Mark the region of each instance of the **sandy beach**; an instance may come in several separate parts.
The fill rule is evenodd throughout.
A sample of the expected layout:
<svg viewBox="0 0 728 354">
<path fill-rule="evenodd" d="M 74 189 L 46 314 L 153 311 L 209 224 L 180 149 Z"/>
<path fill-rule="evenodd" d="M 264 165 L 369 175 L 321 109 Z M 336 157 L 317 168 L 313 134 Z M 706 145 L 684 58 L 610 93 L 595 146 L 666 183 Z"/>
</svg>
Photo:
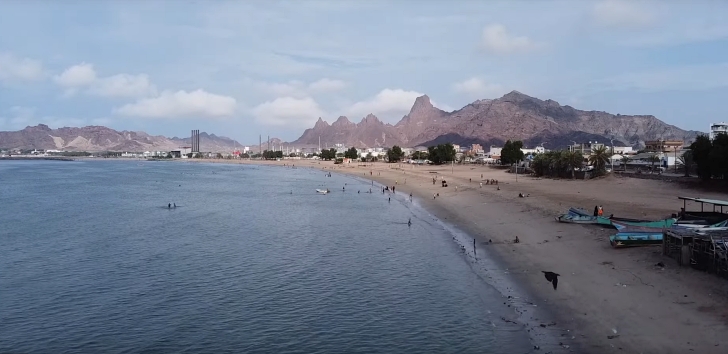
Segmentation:
<svg viewBox="0 0 728 354">
<path fill-rule="evenodd" d="M 587 181 L 541 179 L 508 173 L 486 166 L 419 166 L 383 163 L 335 165 L 331 162 L 303 160 L 274 161 L 236 161 L 232 162 L 275 165 L 292 164 L 300 168 L 308 167 L 358 176 L 391 186 L 396 185 L 397 194 L 411 194 L 430 212 L 476 238 L 478 248 L 486 249 L 505 269 L 490 269 L 494 276 L 507 274 L 534 296 L 528 302 L 549 313 L 555 322 L 532 330 L 550 331 L 562 343 L 585 353 L 724 353 L 728 348 L 728 309 L 724 306 L 728 295 L 728 285 L 724 279 L 680 266 L 674 261 L 661 255 L 661 247 L 613 249 L 607 239 L 615 230 L 593 225 L 558 224 L 553 218 L 573 206 L 592 210 L 596 204 L 603 206 L 605 215 L 651 219 L 665 218 L 678 211 L 682 205 L 677 196 L 692 196 L 727 200 L 728 195 L 688 189 L 676 183 L 613 176 Z M 544 278 L 542 271 L 552 271 L 561 274 L 557 291 Z M 448 187 L 432 183 L 433 175 L 447 179 Z M 481 179 L 498 179 L 498 185 L 480 185 Z M 206 162 L 232 163 L 230 160 L 202 160 Z M 537 316 L 539 312 L 531 312 L 527 316 Z M 530 196 L 519 199 L 519 193 Z M 513 244 L 516 235 L 521 242 Z M 665 268 L 655 265 L 664 262 Z"/>
</svg>

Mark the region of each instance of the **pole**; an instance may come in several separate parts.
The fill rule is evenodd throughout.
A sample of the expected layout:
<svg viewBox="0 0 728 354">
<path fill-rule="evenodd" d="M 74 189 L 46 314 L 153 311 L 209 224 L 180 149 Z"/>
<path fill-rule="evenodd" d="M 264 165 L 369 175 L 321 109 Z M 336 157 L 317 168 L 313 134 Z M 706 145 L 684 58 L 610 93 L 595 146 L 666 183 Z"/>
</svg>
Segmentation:
<svg viewBox="0 0 728 354">
<path fill-rule="evenodd" d="M 517 161 L 516 166 L 516 171 L 515 169 L 516 177 L 516 182 L 518 181 L 517 176 L 518 178 L 518 164 L 519 164 Z"/>
<path fill-rule="evenodd" d="M 678 173 L 677 166 L 677 146 L 675 146 L 674 149 L 674 161 L 675 173 Z"/>
<path fill-rule="evenodd" d="M 611 145 L 611 155 L 610 153 L 611 169 L 613 173 L 614 171 L 614 166 L 613 162 L 614 150 L 613 139 L 610 139 Z"/>
</svg>

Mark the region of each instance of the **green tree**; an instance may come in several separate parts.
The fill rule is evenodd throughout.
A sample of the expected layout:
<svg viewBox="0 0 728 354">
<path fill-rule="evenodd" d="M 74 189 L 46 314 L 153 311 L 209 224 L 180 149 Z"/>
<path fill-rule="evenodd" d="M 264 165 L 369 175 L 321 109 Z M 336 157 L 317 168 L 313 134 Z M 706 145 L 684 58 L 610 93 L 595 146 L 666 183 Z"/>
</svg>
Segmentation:
<svg viewBox="0 0 728 354">
<path fill-rule="evenodd" d="M 562 151 L 561 157 L 563 161 L 563 165 L 570 171 L 571 177 L 573 179 L 575 179 L 575 171 L 583 167 L 584 158 L 581 152 L 573 151 Z"/>
<path fill-rule="evenodd" d="M 220 153 L 216 153 L 216 158 L 218 159 L 222 159 L 223 157 L 224 156 Z"/>
<path fill-rule="evenodd" d="M 417 160 L 424 160 L 428 158 L 427 153 L 428 152 L 420 151 L 415 151 L 412 155 L 412 159 Z"/>
<path fill-rule="evenodd" d="M 712 148 L 712 143 L 707 135 L 699 135 L 690 146 L 695 164 L 697 165 L 697 176 L 703 180 L 708 180 L 712 177 L 710 162 L 710 155 Z"/>
<path fill-rule="evenodd" d="M 358 152 L 356 148 L 354 147 L 349 148 L 344 154 L 345 159 L 346 158 L 353 159 L 357 159 L 358 157 Z"/>
<path fill-rule="evenodd" d="M 724 134 L 718 134 L 712 142 L 711 150 L 709 156 L 709 161 L 712 177 L 721 179 L 725 179 L 728 175 L 728 135 Z"/>
<path fill-rule="evenodd" d="M 501 156 L 500 160 L 502 165 L 510 165 L 516 163 L 524 159 L 524 154 L 521 149 L 522 149 L 523 145 L 522 141 L 514 141 L 508 140 L 504 145 L 501 151 Z"/>
<path fill-rule="evenodd" d="M 623 165 L 623 169 L 626 173 L 627 169 L 627 166 L 633 159 L 630 157 L 626 155 L 623 155 L 621 159 Z"/>
<path fill-rule="evenodd" d="M 441 164 L 453 161 L 455 160 L 456 154 L 453 144 L 448 143 L 446 144 L 440 144 L 436 146 L 432 146 L 428 147 L 428 158 L 432 163 L 437 164 Z"/>
<path fill-rule="evenodd" d="M 400 147 L 396 145 L 395 144 L 392 148 L 387 151 L 387 157 L 389 162 L 392 163 L 400 161 L 404 156 L 404 153 Z"/>
<path fill-rule="evenodd" d="M 247 153 L 243 153 L 239 156 L 242 158 L 250 158 L 250 155 Z"/>
<path fill-rule="evenodd" d="M 646 161 L 651 163 L 651 173 L 654 173 L 654 167 L 655 163 L 659 163 L 661 161 L 660 157 L 655 154 L 651 155 L 646 158 Z"/>
<path fill-rule="evenodd" d="M 606 172 L 606 165 L 609 159 L 609 154 L 605 146 L 601 146 L 592 150 L 591 154 L 588 159 L 589 163 L 593 166 L 597 174 L 602 174 Z"/>
<path fill-rule="evenodd" d="M 682 166 L 683 166 L 684 172 L 684 176 L 686 177 L 690 177 L 690 172 L 692 168 L 694 162 L 693 161 L 693 155 L 691 150 L 684 152 L 678 159 L 676 163 Z"/>
<path fill-rule="evenodd" d="M 333 148 L 329 148 L 331 149 L 325 149 L 321 150 L 320 157 L 323 160 L 331 160 L 336 158 L 336 150 Z"/>
</svg>

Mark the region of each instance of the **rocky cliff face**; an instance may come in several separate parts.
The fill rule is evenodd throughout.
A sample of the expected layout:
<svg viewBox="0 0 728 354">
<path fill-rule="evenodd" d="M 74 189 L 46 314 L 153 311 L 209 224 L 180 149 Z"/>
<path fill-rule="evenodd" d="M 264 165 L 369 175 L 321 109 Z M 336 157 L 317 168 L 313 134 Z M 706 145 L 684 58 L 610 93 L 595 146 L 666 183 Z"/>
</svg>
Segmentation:
<svg viewBox="0 0 728 354">
<path fill-rule="evenodd" d="M 143 132 L 118 131 L 102 126 L 89 126 L 80 128 L 72 127 L 67 127 L 56 129 L 52 129 L 45 125 L 41 124 L 37 126 L 29 126 L 22 130 L 13 132 L 0 132 L 0 148 L 8 148 L 77 151 L 162 151 L 171 150 L 183 145 L 190 146 L 190 138 L 168 138 L 161 136 L 152 136 Z M 214 152 L 225 151 L 231 151 L 236 145 L 240 148 L 240 144 L 226 137 L 218 137 L 213 134 L 201 133 L 200 138 L 201 150 Z"/>
<path fill-rule="evenodd" d="M 359 147 L 403 145 L 409 147 L 449 140 L 454 143 L 479 142 L 486 145 L 501 144 L 509 139 L 522 140 L 529 146 L 546 142 L 548 148 L 560 148 L 577 141 L 608 141 L 613 138 L 616 143 L 638 147 L 643 145 L 645 140 L 661 139 L 692 140 L 699 132 L 687 131 L 665 123 L 653 116 L 637 115 L 615 115 L 598 111 L 582 111 L 569 106 L 563 106 L 552 100 L 542 100 L 514 91 L 494 100 L 478 100 L 458 110 L 448 113 L 433 107 L 428 96 L 417 97 L 410 112 L 395 125 L 384 124 L 372 115 L 367 116 L 358 124 L 352 124 L 344 116 L 331 125 L 320 119 L 312 129 L 308 129 L 294 144 L 316 145 L 320 135 L 322 141 L 330 144 L 339 143 Z M 339 123 L 343 118 L 347 121 Z"/>
</svg>

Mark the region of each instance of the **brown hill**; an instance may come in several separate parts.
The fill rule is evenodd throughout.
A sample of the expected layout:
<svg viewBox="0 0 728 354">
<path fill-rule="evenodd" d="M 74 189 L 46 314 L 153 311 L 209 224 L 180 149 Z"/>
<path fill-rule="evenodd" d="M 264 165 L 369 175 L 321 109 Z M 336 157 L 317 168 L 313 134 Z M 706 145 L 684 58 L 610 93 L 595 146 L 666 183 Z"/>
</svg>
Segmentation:
<svg viewBox="0 0 728 354">
<path fill-rule="evenodd" d="M 601 140 L 608 141 L 612 138 L 618 143 L 638 147 L 643 145 L 645 140 L 663 139 L 692 140 L 699 132 L 687 131 L 663 122 L 651 115 L 615 115 L 599 111 L 582 111 L 569 106 L 563 106 L 552 100 L 541 100 L 513 90 L 500 98 L 492 100 L 478 100 L 458 110 L 448 113 L 433 106 L 427 96 L 417 98 L 409 114 L 405 116 L 394 126 L 383 123 L 370 114 L 358 124 L 350 123 L 346 117 L 341 117 L 332 126 L 320 119 L 313 128 L 307 130 L 292 144 L 317 145 L 319 136 L 321 141 L 330 144 L 341 143 L 349 146 L 364 147 L 401 145 L 410 147 L 448 141 L 455 143 L 479 142 L 483 144 L 501 144 L 507 139 L 523 140 L 528 146 L 546 142 L 548 148 L 559 148 L 577 141 Z"/>
<path fill-rule="evenodd" d="M 67 127 L 56 129 L 52 129 L 45 125 L 41 124 L 36 126 L 29 126 L 19 131 L 10 132 L 6 131 L 0 132 L 0 148 L 7 149 L 32 149 L 78 151 L 165 151 L 175 149 L 182 145 L 190 145 L 190 138 L 168 138 L 161 136 L 152 136 L 144 132 L 118 131 L 102 126 L 89 126 L 80 128 L 72 127 Z M 240 144 L 228 138 L 200 133 L 200 140 L 201 150 L 214 152 L 225 151 L 231 151 L 235 145 L 240 146 Z"/>
</svg>

